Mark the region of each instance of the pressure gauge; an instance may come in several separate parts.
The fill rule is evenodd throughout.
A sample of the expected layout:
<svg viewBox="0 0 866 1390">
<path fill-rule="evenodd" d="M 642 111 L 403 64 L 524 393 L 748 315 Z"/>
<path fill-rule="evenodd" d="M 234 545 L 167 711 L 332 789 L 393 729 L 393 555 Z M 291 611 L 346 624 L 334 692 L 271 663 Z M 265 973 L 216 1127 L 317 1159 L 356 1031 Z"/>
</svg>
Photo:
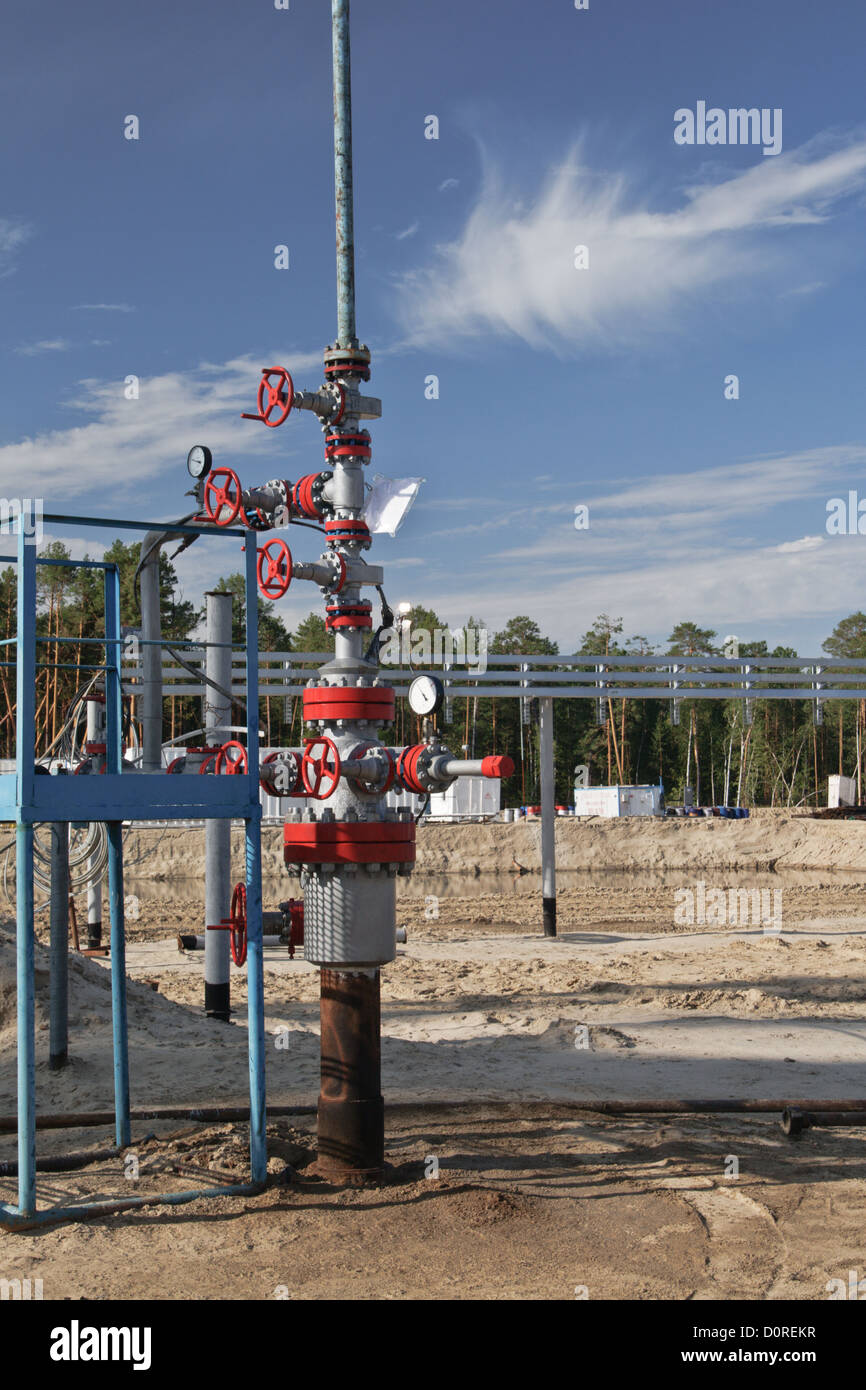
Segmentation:
<svg viewBox="0 0 866 1390">
<path fill-rule="evenodd" d="M 187 458 L 187 468 L 192 478 L 199 480 L 203 478 L 210 472 L 212 465 L 212 453 L 206 446 L 196 445 L 190 451 Z"/>
<path fill-rule="evenodd" d="M 436 677 L 429 675 L 423 675 L 414 679 L 409 687 L 408 698 L 411 709 L 416 715 L 426 716 L 436 712 L 441 708 L 444 700 L 444 687 L 442 682 Z"/>
</svg>

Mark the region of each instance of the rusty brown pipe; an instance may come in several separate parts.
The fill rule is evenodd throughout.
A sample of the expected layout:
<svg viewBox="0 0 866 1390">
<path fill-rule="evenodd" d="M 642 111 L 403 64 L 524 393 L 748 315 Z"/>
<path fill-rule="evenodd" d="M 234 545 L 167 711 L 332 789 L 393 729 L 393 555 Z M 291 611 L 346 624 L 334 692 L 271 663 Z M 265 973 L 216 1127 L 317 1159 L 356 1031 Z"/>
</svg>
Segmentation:
<svg viewBox="0 0 866 1390">
<path fill-rule="evenodd" d="M 376 1179 L 382 1173 L 384 1162 L 384 1104 L 381 1092 L 381 1043 L 380 970 L 353 971 L 321 969 L 321 1085 L 318 1110 L 318 1171 L 325 1176 L 346 1180 Z"/>
</svg>

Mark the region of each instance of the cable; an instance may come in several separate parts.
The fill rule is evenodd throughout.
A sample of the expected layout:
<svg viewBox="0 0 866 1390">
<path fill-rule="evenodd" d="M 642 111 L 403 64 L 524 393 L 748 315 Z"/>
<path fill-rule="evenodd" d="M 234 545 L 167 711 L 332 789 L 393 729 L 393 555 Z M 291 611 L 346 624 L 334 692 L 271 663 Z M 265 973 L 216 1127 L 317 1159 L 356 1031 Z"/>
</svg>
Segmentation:
<svg viewBox="0 0 866 1390">
<path fill-rule="evenodd" d="M 166 649 L 182 667 L 199 680 L 215 689 L 223 698 L 227 699 L 246 715 L 246 703 L 239 700 L 210 677 L 205 674 L 203 670 L 192 666 L 179 656 L 175 648 L 166 643 Z"/>
<path fill-rule="evenodd" d="M 394 615 L 385 596 L 382 586 L 377 584 L 376 588 L 381 604 L 381 621 L 364 656 L 365 661 L 378 661 L 382 633 L 391 629 L 394 624 Z"/>
</svg>

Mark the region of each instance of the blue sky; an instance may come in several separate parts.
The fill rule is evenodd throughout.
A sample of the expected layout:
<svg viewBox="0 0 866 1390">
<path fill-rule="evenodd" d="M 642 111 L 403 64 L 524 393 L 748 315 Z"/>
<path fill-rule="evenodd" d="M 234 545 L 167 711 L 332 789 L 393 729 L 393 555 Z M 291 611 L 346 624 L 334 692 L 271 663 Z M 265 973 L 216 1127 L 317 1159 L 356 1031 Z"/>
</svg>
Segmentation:
<svg viewBox="0 0 866 1390">
<path fill-rule="evenodd" d="M 385 564 L 388 597 L 432 606 L 452 625 L 472 614 L 494 627 L 525 611 L 567 651 L 602 610 L 661 646 L 678 619 L 815 653 L 840 617 L 865 606 L 866 537 L 826 534 L 826 501 L 866 487 L 866 425 L 863 414 L 866 142 L 862 74 L 866 13 L 859 4 L 769 0 L 709 5 L 600 0 L 577 12 L 571 0 L 437 0 L 436 4 L 357 0 L 353 8 L 358 329 L 375 354 L 371 389 L 383 399 L 383 420 L 373 426 L 374 471 L 428 480 L 397 538 L 378 537 L 371 557 Z M 306 388 L 319 384 L 321 347 L 335 334 L 329 3 L 295 0 L 282 12 L 269 0 L 152 0 L 145 6 L 51 0 L 7 15 L 0 71 L 3 147 L 0 183 L 0 495 L 43 496 L 46 510 L 170 520 L 185 511 L 186 452 L 204 442 L 247 483 L 317 471 L 322 457 L 318 427 L 304 414 L 272 432 L 238 417 L 254 404 L 259 367 L 281 361 Z M 783 110 L 782 154 L 765 157 L 759 145 L 677 146 L 673 112 L 699 103 Z M 184 593 L 193 599 L 235 564 L 223 545 L 201 541 L 177 561 Z M 317 591 L 298 582 L 279 607 L 290 627 L 318 602 Z M 291 269 L 274 270 L 275 244 L 290 246 Z M 317 554 L 314 536 L 299 532 L 298 558 Z M 127 374 L 141 378 L 139 401 L 123 399 Z M 140 117 L 140 140 L 123 139 L 126 115 Z M 590 506 L 589 530 L 574 529 L 576 505 Z M 589 246 L 589 270 L 574 269 L 576 244 Z M 739 376 L 740 399 L 724 399 L 726 375 Z M 439 116 L 439 140 L 425 140 L 425 116 Z M 440 377 L 440 399 L 424 399 L 427 375 Z"/>
</svg>

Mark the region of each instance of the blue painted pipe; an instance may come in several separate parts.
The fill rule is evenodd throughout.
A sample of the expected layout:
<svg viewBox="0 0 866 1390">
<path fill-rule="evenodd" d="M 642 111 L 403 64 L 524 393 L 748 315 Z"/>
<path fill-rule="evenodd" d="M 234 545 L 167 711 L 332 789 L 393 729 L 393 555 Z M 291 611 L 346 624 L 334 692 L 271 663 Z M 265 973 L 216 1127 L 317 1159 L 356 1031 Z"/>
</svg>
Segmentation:
<svg viewBox="0 0 866 1390">
<path fill-rule="evenodd" d="M 0 1226 L 14 1231 L 42 1226 L 61 1221 L 90 1219 L 150 1205 L 179 1205 L 205 1198 L 232 1195 L 254 1195 L 261 1192 L 263 1183 L 251 1182 L 202 1189 L 85 1203 L 77 1206 L 52 1208 L 38 1213 L 17 1211 L 7 1204 L 0 1203 Z"/>
<path fill-rule="evenodd" d="M 35 1014 L 33 852 L 33 826 L 27 819 L 33 803 L 35 772 L 35 648 L 36 546 L 28 542 L 23 526 L 19 526 L 18 537 L 17 635 L 16 766 L 18 808 L 16 830 L 16 893 L 17 905 L 16 946 L 17 977 L 18 1208 L 22 1215 L 34 1215 L 36 1199 L 35 1084 Z"/>
<path fill-rule="evenodd" d="M 122 853 L 122 821 L 112 821 L 107 824 L 108 838 L 108 868 L 110 923 L 110 956 L 111 972 L 116 1143 L 119 1148 L 128 1146 L 131 1139 L 128 1044 L 127 993 L 125 958 L 125 931 Z"/>
<path fill-rule="evenodd" d="M 251 1179 L 254 1184 L 263 1182 L 267 1173 L 265 1032 L 264 1027 L 263 936 L 261 874 L 261 807 L 259 795 L 258 602 L 256 545 L 248 540 L 245 550 L 247 721 L 248 812 L 245 818 L 248 1018 L 248 1042 L 250 1085 L 250 1143 Z"/>
</svg>

